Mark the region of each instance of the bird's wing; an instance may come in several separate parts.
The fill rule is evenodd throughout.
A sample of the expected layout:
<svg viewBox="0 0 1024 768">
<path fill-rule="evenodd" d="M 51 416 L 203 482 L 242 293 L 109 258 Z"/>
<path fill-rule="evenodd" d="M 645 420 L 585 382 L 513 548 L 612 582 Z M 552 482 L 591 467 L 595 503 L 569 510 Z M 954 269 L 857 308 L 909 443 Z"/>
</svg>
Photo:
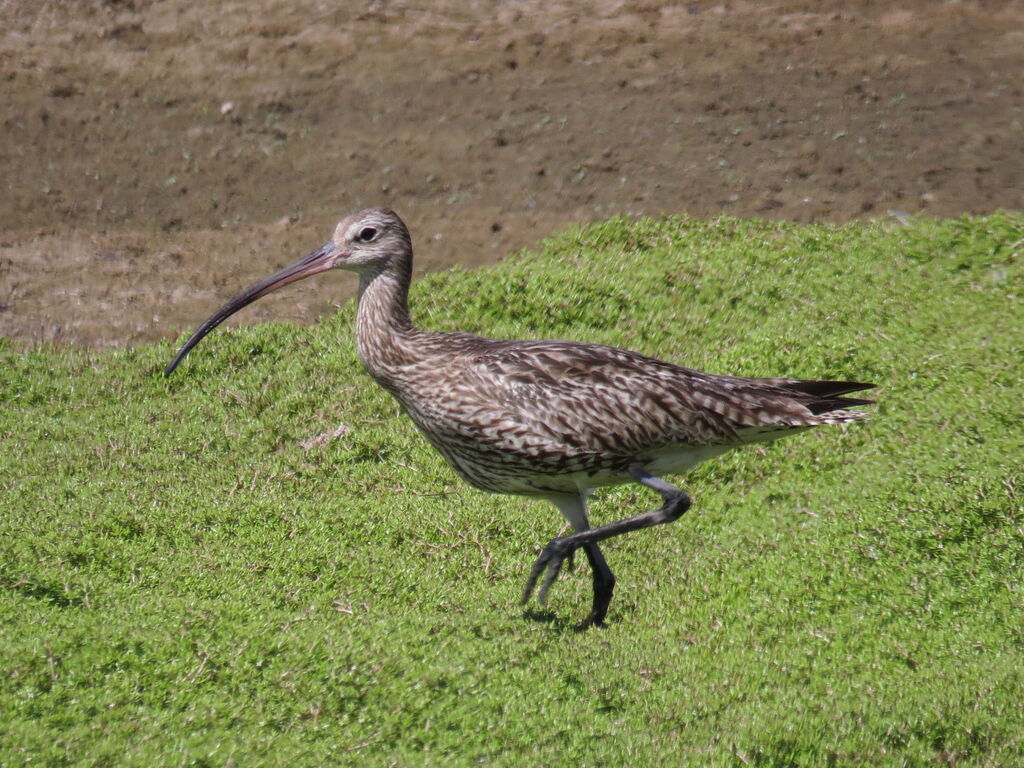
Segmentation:
<svg viewBox="0 0 1024 768">
<path fill-rule="evenodd" d="M 569 449 L 630 454 L 672 444 L 709 445 L 741 441 L 740 433 L 752 427 L 780 427 L 801 428 L 826 422 L 819 414 L 866 401 L 839 398 L 836 394 L 869 386 L 847 382 L 808 382 L 792 379 L 756 379 L 708 374 L 618 348 L 570 342 L 492 342 L 465 353 L 459 373 L 464 391 L 481 393 L 479 406 L 501 422 L 534 435 L 545 435 Z"/>
</svg>

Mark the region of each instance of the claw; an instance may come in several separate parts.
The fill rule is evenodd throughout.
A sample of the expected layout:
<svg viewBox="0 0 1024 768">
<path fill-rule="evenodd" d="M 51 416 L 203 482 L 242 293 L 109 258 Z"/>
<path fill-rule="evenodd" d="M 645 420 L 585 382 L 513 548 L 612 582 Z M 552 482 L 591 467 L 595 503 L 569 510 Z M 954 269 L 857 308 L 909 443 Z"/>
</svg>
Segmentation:
<svg viewBox="0 0 1024 768">
<path fill-rule="evenodd" d="M 545 605 L 548 592 L 561 570 L 564 561 L 569 557 L 571 565 L 576 547 L 567 543 L 561 538 L 556 538 L 551 540 L 537 558 L 534 563 L 523 592 L 521 603 L 525 605 L 529 601 L 532 594 L 542 573 L 547 572 L 538 592 L 537 599 L 540 605 Z"/>
</svg>

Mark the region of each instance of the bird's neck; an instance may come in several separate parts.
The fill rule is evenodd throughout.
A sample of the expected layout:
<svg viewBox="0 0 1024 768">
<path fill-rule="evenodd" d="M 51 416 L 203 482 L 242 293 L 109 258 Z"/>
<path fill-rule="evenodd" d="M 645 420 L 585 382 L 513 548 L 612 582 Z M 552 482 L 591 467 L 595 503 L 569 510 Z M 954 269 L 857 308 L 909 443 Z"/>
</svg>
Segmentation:
<svg viewBox="0 0 1024 768">
<path fill-rule="evenodd" d="M 408 295 L 411 278 L 411 266 L 390 264 L 379 269 L 360 274 L 359 294 L 356 324 L 356 343 L 359 356 L 367 370 L 378 380 L 390 378 L 395 370 L 405 364 L 411 351 L 407 341 L 415 332 L 410 319 L 408 307 Z"/>
</svg>

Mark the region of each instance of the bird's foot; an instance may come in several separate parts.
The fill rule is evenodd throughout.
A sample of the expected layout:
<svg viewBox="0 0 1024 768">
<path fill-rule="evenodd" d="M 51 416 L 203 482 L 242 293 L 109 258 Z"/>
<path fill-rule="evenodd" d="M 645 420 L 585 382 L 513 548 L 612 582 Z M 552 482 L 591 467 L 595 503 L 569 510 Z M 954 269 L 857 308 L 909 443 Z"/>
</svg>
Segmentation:
<svg viewBox="0 0 1024 768">
<path fill-rule="evenodd" d="M 561 570 L 564 562 L 568 558 L 571 568 L 573 561 L 573 555 L 578 545 L 571 543 L 565 538 L 553 538 L 535 560 L 523 592 L 521 604 L 528 603 L 540 577 L 547 571 L 537 594 L 537 600 L 540 605 L 545 605 L 548 592 Z"/>
<path fill-rule="evenodd" d="M 574 627 L 575 632 L 584 632 L 592 628 L 603 629 L 607 627 L 602 616 L 601 618 L 596 612 L 592 612 L 589 616 Z"/>
</svg>

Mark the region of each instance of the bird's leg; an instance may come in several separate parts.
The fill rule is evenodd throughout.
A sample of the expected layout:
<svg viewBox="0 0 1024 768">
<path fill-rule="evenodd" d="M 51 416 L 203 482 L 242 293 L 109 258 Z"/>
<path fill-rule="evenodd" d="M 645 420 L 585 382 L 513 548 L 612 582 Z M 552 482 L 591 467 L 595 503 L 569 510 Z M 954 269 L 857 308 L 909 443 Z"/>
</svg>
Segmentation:
<svg viewBox="0 0 1024 768">
<path fill-rule="evenodd" d="M 523 593 L 523 604 L 528 601 L 542 573 L 547 572 L 536 597 L 541 605 L 545 603 L 548 591 L 561 570 L 562 564 L 568 555 L 578 547 L 583 547 L 594 571 L 594 606 L 588 622 L 598 624 L 603 622 L 614 585 L 614 578 L 597 546 L 597 542 L 632 531 L 672 522 L 685 513 L 692 503 L 687 493 L 641 469 L 636 469 L 631 473 L 637 481 L 662 495 L 664 503 L 657 509 L 597 527 L 552 539 L 535 561 Z"/>
<path fill-rule="evenodd" d="M 591 613 L 583 623 L 584 627 L 589 625 L 602 626 L 611 600 L 615 584 L 615 578 L 596 542 L 582 545 L 591 565 L 593 576 L 593 605 Z"/>
</svg>

